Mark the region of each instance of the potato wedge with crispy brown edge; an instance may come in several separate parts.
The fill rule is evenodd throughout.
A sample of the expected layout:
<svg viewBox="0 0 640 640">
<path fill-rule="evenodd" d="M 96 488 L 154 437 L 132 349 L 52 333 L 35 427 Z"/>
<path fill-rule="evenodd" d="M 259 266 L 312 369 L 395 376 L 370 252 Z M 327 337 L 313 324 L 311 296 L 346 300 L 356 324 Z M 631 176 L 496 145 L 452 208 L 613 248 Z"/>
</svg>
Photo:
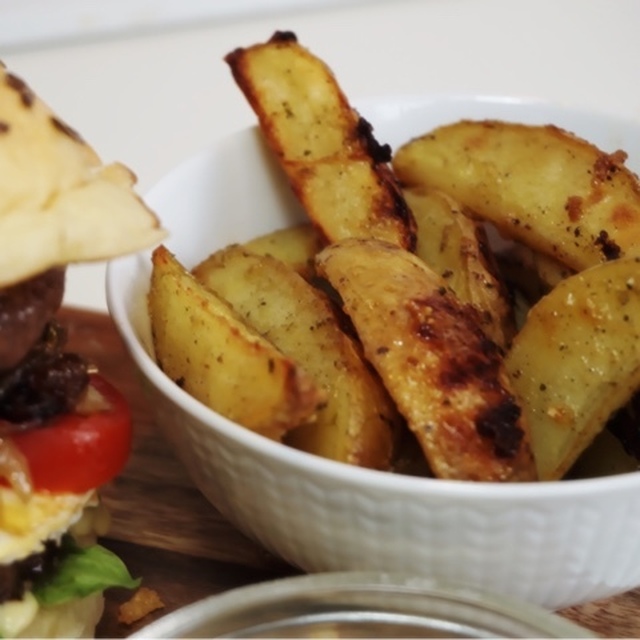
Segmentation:
<svg viewBox="0 0 640 640">
<path fill-rule="evenodd" d="M 482 328 L 489 337 L 502 347 L 507 347 L 515 333 L 515 317 L 511 295 L 502 279 L 495 257 L 490 249 L 486 229 L 482 223 L 467 216 L 457 202 L 442 192 L 418 187 L 404 190 L 405 199 L 412 210 L 417 224 L 417 238 L 416 255 L 425 261 L 429 267 L 441 275 L 460 299 L 477 307 L 479 311 Z"/>
<path fill-rule="evenodd" d="M 610 415 L 629 401 L 640 384 L 640 261 L 636 259 L 619 259 L 590 268 L 563 280 L 530 310 L 525 323 L 505 358 L 505 366 L 516 394 L 521 400 L 524 414 L 530 423 L 532 445 L 540 479 L 551 480 L 563 477 L 575 460 L 605 426 Z"/>
<path fill-rule="evenodd" d="M 349 239 L 330 245 L 317 255 L 316 266 L 319 275 L 326 277 L 342 298 L 345 310 L 353 322 L 363 345 L 365 355 L 376 369 L 421 446 L 435 476 L 442 478 L 481 481 L 526 481 L 535 479 L 535 468 L 528 442 L 527 429 L 503 368 L 501 349 L 481 331 L 477 309 L 460 301 L 446 285 L 444 280 L 415 255 L 391 244 L 373 239 Z"/>
<path fill-rule="evenodd" d="M 548 255 L 577 271 L 613 258 L 640 254 L 640 184 L 636 175 L 624 165 L 626 154 L 621 151 L 606 153 L 587 141 L 555 126 L 538 126 L 490 120 L 482 121 L 464 120 L 436 129 L 399 147 L 393 159 L 394 171 L 403 185 L 410 187 L 421 185 L 441 189 L 472 210 L 482 219 L 491 221 L 507 236 L 517 240 L 537 251 Z"/>
<path fill-rule="evenodd" d="M 285 440 L 287 444 L 317 455 L 355 465 L 386 470 L 390 466 L 396 429 L 401 420 L 396 408 L 379 379 L 363 360 L 357 344 L 341 330 L 339 322 L 327 298 L 285 264 L 271 256 L 261 256 L 247 252 L 243 247 L 236 245 L 217 252 L 193 269 L 196 278 L 223 298 L 250 324 L 287 355 L 302 363 L 327 395 L 327 402 L 318 412 L 316 421 L 288 432 Z"/>
<path fill-rule="evenodd" d="M 280 440 L 286 432 L 304 422 L 311 420 L 325 400 L 325 394 L 301 366 L 243 323 L 227 304 L 197 282 L 193 277 L 164 246 L 159 246 L 152 255 L 152 272 L 148 303 L 154 347 L 158 364 L 165 373 L 188 393 L 214 410 L 242 425 L 271 439 Z"/>
<path fill-rule="evenodd" d="M 233 50 L 225 58 L 239 87 L 256 114 L 263 134 L 287 175 L 293 190 L 319 232 L 330 242 L 346 237 L 379 237 L 409 249 L 415 247 L 415 227 L 412 215 L 404 200 L 388 163 L 391 157 L 390 147 L 376 142 L 369 123 L 352 108 L 332 72 L 327 65 L 299 44 L 292 32 L 276 32 L 268 42 Z"/>
<path fill-rule="evenodd" d="M 243 248 L 252 253 L 262 255 L 270 255 L 282 261 L 293 269 L 304 278 L 309 281 L 313 279 L 315 272 L 314 261 L 316 253 L 324 246 L 323 241 L 310 223 L 302 223 L 297 225 L 280 229 L 254 238 L 243 243 Z"/>
</svg>

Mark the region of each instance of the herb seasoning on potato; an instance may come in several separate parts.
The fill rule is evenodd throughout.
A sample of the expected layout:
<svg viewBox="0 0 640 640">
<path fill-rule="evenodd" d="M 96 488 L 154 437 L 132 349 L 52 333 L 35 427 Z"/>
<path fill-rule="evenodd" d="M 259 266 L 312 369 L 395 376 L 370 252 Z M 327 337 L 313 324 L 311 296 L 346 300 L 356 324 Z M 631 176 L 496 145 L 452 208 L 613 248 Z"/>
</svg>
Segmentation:
<svg viewBox="0 0 640 640">
<path fill-rule="evenodd" d="M 522 482 L 566 478 L 586 450 L 598 443 L 612 414 L 627 406 L 640 386 L 640 338 L 635 328 L 640 311 L 640 191 L 639 179 L 626 166 L 623 151 L 606 152 L 555 125 L 536 126 L 492 120 L 452 122 L 405 142 L 395 152 L 374 138 L 371 125 L 352 107 L 329 67 L 300 44 L 294 33 L 278 31 L 266 42 L 235 49 L 224 58 L 238 87 L 254 111 L 263 137 L 307 216 L 306 222 L 220 248 L 189 271 L 163 248 L 154 253 L 149 309 L 159 364 L 189 392 L 246 427 L 313 454 L 352 464 L 402 473 L 407 442 L 422 464 L 420 473 L 451 481 Z M 274 368 L 266 378 L 281 389 L 259 429 L 250 419 L 252 398 L 220 391 L 244 388 L 265 357 L 238 366 L 237 336 L 263 348 Z M 289 414 L 291 397 L 306 401 Z"/>
</svg>

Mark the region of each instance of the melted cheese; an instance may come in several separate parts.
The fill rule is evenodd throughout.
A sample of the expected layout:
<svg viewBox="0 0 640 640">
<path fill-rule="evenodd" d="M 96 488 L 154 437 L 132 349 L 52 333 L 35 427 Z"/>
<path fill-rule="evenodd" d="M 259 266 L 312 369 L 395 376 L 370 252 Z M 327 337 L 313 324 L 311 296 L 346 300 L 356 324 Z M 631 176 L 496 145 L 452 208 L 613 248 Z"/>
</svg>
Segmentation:
<svg viewBox="0 0 640 640">
<path fill-rule="evenodd" d="M 37 492 L 25 499 L 9 488 L 0 487 L 0 559 L 4 565 L 23 558 L 43 549 L 43 542 L 50 539 L 58 540 L 81 516 L 85 507 L 97 503 L 95 490 L 82 494 L 52 494 Z"/>
</svg>

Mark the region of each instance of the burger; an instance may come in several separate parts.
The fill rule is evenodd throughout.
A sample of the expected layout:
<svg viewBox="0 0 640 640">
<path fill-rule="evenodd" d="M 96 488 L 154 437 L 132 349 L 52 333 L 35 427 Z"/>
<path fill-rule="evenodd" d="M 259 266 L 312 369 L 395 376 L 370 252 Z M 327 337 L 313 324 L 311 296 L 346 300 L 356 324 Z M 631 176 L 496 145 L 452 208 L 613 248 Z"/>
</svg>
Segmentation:
<svg viewBox="0 0 640 640">
<path fill-rule="evenodd" d="M 137 584 L 120 559 L 96 542 L 108 522 L 97 489 L 120 473 L 128 458 L 132 437 L 131 413 L 121 393 L 84 358 L 67 350 L 65 329 L 55 320 L 64 295 L 66 265 L 87 261 L 106 260 L 156 244 L 166 235 L 157 219 L 134 192 L 135 175 L 121 163 L 104 164 L 93 149 L 22 81 L 0 62 L 0 637 L 55 637 L 92 636 L 103 609 L 103 590 L 115 586 L 134 588 Z"/>
</svg>

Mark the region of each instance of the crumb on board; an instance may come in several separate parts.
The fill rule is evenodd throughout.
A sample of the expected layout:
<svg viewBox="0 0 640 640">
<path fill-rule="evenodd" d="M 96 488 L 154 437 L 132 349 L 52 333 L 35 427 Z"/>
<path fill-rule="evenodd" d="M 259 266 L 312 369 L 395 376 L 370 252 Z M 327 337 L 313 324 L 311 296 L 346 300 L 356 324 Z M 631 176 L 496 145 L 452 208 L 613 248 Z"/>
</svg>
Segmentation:
<svg viewBox="0 0 640 640">
<path fill-rule="evenodd" d="M 155 590 L 145 587 L 140 587 L 129 600 L 121 604 L 118 611 L 118 621 L 126 625 L 130 625 L 140 620 L 152 612 L 158 609 L 164 608 L 164 603 Z"/>
</svg>

